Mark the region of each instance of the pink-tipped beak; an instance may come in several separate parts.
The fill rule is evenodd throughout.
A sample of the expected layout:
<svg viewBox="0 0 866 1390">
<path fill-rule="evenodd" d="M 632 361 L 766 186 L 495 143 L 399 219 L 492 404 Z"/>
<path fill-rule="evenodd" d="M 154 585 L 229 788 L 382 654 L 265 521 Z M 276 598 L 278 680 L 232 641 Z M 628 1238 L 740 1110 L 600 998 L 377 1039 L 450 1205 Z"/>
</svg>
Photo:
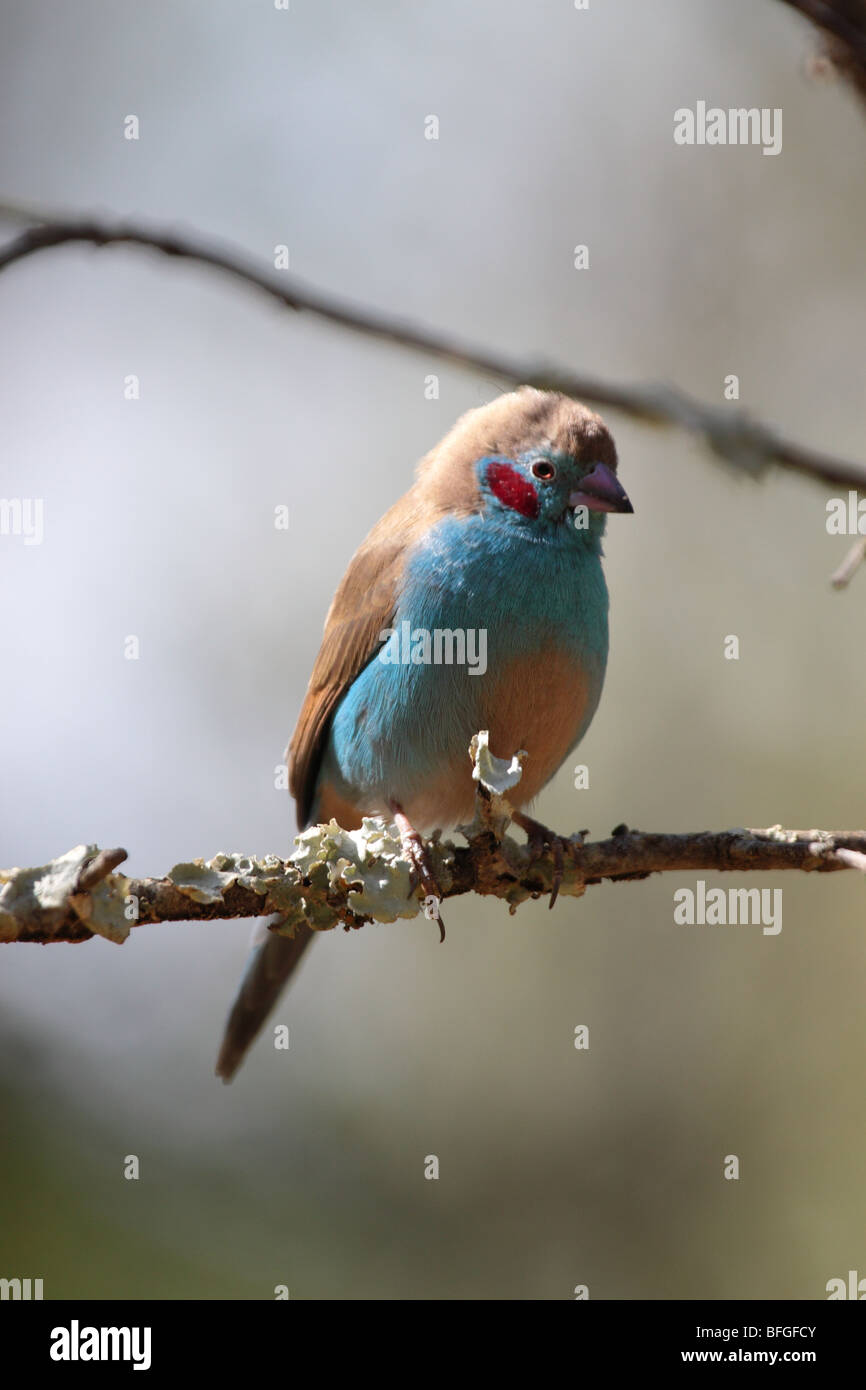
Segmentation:
<svg viewBox="0 0 866 1390">
<path fill-rule="evenodd" d="M 625 491 L 620 484 L 612 470 L 602 463 L 598 463 L 582 480 L 580 488 L 569 495 L 569 507 L 585 506 L 589 511 L 604 512 L 633 513 L 633 507 Z"/>
</svg>

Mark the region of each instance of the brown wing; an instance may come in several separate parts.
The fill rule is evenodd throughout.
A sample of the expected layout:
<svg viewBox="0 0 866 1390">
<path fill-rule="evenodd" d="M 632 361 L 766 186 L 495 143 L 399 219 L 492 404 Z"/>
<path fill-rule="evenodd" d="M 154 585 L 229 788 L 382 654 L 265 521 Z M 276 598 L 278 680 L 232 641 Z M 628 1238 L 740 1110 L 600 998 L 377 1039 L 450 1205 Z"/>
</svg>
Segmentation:
<svg viewBox="0 0 866 1390">
<path fill-rule="evenodd" d="M 296 801 L 299 826 L 307 825 L 322 755 L 333 713 L 338 701 L 380 646 L 380 630 L 391 626 L 396 604 L 396 592 L 407 552 L 423 525 L 417 490 L 413 488 L 382 517 L 355 554 L 338 588 L 325 621 L 323 638 L 288 752 L 291 792 Z"/>
</svg>

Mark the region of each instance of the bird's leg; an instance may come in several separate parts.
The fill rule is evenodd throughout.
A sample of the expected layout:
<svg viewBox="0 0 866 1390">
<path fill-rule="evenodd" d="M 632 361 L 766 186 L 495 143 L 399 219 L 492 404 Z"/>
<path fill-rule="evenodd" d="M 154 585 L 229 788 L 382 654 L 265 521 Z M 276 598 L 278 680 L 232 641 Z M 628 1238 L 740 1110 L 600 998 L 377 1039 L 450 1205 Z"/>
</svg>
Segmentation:
<svg viewBox="0 0 866 1390">
<path fill-rule="evenodd" d="M 549 908 L 552 909 L 557 899 L 563 876 L 564 853 L 568 846 L 565 840 L 538 821 L 518 811 L 513 811 L 511 819 L 527 833 L 532 861 L 541 856 L 545 848 L 550 848 L 553 856 L 554 864 L 554 873 Z"/>
<path fill-rule="evenodd" d="M 435 916 L 440 928 L 440 942 L 445 940 L 445 929 L 439 906 L 441 902 L 442 892 L 436 880 L 425 843 L 397 802 L 391 801 L 389 805 L 399 832 L 404 855 L 412 867 L 414 880 L 413 889 L 420 883 L 426 898 L 434 898 L 436 903 Z"/>
</svg>

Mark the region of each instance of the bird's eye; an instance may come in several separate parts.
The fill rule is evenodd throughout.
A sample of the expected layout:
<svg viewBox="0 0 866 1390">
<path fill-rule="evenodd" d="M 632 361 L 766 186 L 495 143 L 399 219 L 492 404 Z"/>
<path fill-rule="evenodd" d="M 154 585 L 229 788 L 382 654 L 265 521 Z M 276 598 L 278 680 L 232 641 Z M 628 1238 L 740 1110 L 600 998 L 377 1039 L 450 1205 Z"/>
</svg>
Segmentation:
<svg viewBox="0 0 866 1390">
<path fill-rule="evenodd" d="M 534 477 L 543 480 L 550 480 L 554 478 L 556 471 L 552 463 L 545 459 L 535 462 L 532 466 L 531 471 Z"/>
</svg>

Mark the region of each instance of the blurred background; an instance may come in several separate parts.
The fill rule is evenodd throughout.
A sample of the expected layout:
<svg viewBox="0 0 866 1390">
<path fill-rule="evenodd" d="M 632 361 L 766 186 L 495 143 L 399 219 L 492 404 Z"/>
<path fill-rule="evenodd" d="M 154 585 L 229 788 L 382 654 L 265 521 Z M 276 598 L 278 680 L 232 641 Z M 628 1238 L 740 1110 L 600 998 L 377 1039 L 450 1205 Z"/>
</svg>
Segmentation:
<svg viewBox="0 0 866 1390">
<path fill-rule="evenodd" d="M 673 925 L 673 892 L 698 876 L 598 887 L 554 910 L 466 898 L 449 904 L 446 946 L 423 920 L 322 936 L 273 1020 L 290 1025 L 291 1050 L 277 1053 L 266 1033 L 230 1089 L 211 1074 L 221 1028 L 247 950 L 249 922 L 136 929 L 127 944 L 4 948 L 0 954 L 0 1276 L 43 1277 L 46 1297 L 272 1298 L 275 1284 L 301 1299 L 567 1299 L 584 1283 L 593 1298 L 824 1298 L 828 1279 L 866 1268 L 864 1237 L 864 884 L 853 874 L 737 879 L 783 890 L 783 932 Z M 543 356 L 613 381 L 665 380 L 721 405 L 726 374 L 739 375 L 742 406 L 804 443 L 862 461 L 866 119 L 846 85 L 807 76 L 816 33 L 775 0 L 621 0 L 580 13 L 568 0 L 441 0 L 434 6 L 314 0 L 131 4 L 3 5 L 1 196 L 58 210 L 122 215 L 231 242 L 267 267 L 285 243 L 292 272 L 324 290 L 530 360 Z M 495 397 L 501 384 L 289 314 L 215 272 L 132 249 L 65 247 L 26 261 L 0 277 L 0 495 L 44 498 L 44 544 L 0 538 L 3 650 L 1 864 L 37 865 L 81 842 L 126 846 L 130 874 L 160 875 L 176 862 L 225 850 L 286 853 L 295 828 L 290 798 L 273 787 L 337 581 L 366 530 L 409 484 L 415 463 L 465 409 Z M 839 594 L 827 582 L 851 542 L 825 532 L 827 489 L 777 470 L 757 484 L 733 476 L 681 433 L 643 429 L 609 411 L 635 516 L 608 525 L 612 650 L 605 696 L 578 758 L 591 769 L 586 791 L 566 766 L 536 808 L 556 828 L 684 830 L 736 826 L 862 827 L 865 573 Z M 783 151 L 675 146 L 672 112 L 696 104 L 784 108 Z M 739 635 L 740 661 L 723 659 L 725 635 Z M 589 246 L 590 269 L 574 270 L 574 245 Z M 740 1157 L 740 1180 L 724 1180 L 727 1154 Z M 589 1026 L 590 1050 L 574 1050 L 576 1025 Z M 126 1155 L 139 1156 L 140 1180 L 123 1178 Z M 291 509 L 287 533 L 272 526 L 279 503 Z M 127 115 L 139 116 L 140 139 L 123 138 Z M 123 398 L 128 375 L 140 378 L 140 400 Z M 130 634 L 140 638 L 140 660 L 123 659 Z M 429 1154 L 439 1156 L 439 1181 L 423 1178 Z"/>
</svg>

